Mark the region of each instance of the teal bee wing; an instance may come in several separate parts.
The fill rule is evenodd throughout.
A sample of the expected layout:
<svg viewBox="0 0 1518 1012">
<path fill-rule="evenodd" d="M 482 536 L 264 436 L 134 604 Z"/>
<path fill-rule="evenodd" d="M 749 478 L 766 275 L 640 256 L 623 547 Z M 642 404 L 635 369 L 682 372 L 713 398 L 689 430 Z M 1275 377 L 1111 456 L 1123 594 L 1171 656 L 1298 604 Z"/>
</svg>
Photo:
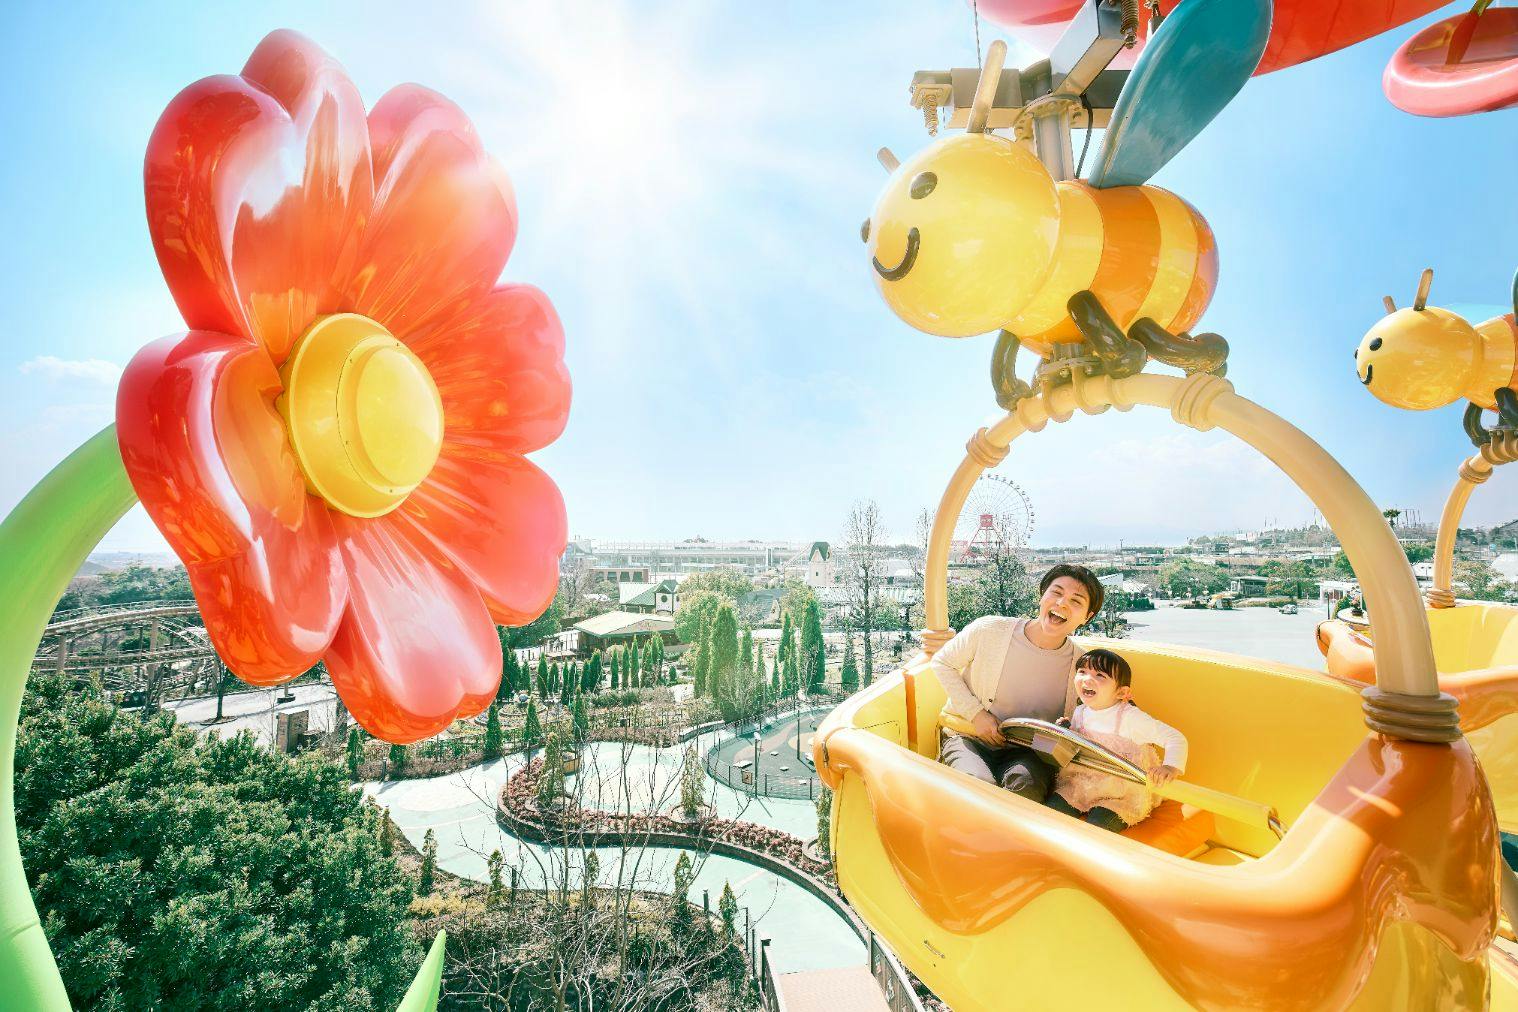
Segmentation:
<svg viewBox="0 0 1518 1012">
<path fill-rule="evenodd" d="M 1143 184 L 1196 136 L 1241 89 L 1256 68 L 1270 35 L 1272 0 L 1184 0 L 1167 16 L 1140 54 L 1120 95 L 1088 182 L 1100 188 Z"/>
</svg>

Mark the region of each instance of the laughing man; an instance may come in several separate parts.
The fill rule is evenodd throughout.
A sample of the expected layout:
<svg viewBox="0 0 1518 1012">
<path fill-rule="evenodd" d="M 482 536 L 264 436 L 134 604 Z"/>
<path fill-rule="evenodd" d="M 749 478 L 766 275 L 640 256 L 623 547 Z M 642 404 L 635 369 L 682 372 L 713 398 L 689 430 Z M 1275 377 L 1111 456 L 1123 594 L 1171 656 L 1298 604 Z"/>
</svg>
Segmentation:
<svg viewBox="0 0 1518 1012">
<path fill-rule="evenodd" d="M 1059 564 L 1042 577 L 1037 618 L 986 616 L 971 623 L 932 657 L 932 667 L 947 693 L 949 708 L 974 726 L 974 737 L 946 732 L 939 759 L 947 765 L 1039 803 L 1044 803 L 1056 772 L 1030 748 L 1009 744 L 998 729 L 1001 721 L 1018 716 L 1052 721 L 1072 715 L 1076 702 L 1073 674 L 1077 651 L 1068 638 L 1102 608 L 1103 588 L 1095 575 L 1082 565 Z"/>
</svg>

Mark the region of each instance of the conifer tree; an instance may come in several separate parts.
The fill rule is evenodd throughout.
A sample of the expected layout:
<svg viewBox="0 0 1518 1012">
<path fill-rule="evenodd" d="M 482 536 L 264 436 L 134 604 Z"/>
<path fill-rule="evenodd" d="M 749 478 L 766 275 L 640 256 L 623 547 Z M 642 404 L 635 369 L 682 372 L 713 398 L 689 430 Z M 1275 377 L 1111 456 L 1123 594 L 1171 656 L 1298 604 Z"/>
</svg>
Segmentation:
<svg viewBox="0 0 1518 1012">
<path fill-rule="evenodd" d="M 841 684 L 844 691 L 851 693 L 859 689 L 859 673 L 855 658 L 853 634 L 851 630 L 846 632 L 845 649 L 841 672 Z"/>
<path fill-rule="evenodd" d="M 634 688 L 643 686 L 642 675 L 642 662 L 637 638 L 635 637 L 632 642 L 631 653 L 631 658 L 629 663 L 631 675 L 631 683 Z"/>
<path fill-rule="evenodd" d="M 349 731 L 347 738 L 345 754 L 345 760 L 350 780 L 357 780 L 364 755 L 363 742 L 364 732 L 355 724 Z"/>
<path fill-rule="evenodd" d="M 694 873 L 687 852 L 681 850 L 674 872 L 674 882 L 671 897 L 672 908 L 671 925 L 677 934 L 684 934 L 690 930 L 692 917 L 688 901 L 688 893 L 694 881 Z"/>
<path fill-rule="evenodd" d="M 698 697 L 710 695 L 709 688 L 710 651 L 709 645 L 711 625 L 709 617 L 703 617 L 697 639 L 692 648 L 695 654 L 695 659 L 692 664 L 694 683 L 694 695 Z"/>
<path fill-rule="evenodd" d="M 381 811 L 381 817 L 379 841 L 379 849 L 382 856 L 389 857 L 393 855 L 394 846 L 395 826 L 390 817 L 388 807 Z"/>
<path fill-rule="evenodd" d="M 504 860 L 500 849 L 494 849 L 488 859 L 487 864 L 489 872 L 489 887 L 487 897 L 487 907 L 493 907 L 498 906 L 504 896 L 504 887 L 502 876 Z"/>
<path fill-rule="evenodd" d="M 794 696 L 799 692 L 800 684 L 799 666 L 796 651 L 792 650 L 787 653 L 783 668 L 782 691 L 787 696 Z"/>
<path fill-rule="evenodd" d="M 785 660 L 794 649 L 794 631 L 789 611 L 783 614 L 782 628 L 779 643 L 779 657 L 783 665 Z"/>
<path fill-rule="evenodd" d="M 559 728 L 554 728 L 548 732 L 544 745 L 541 772 L 537 787 L 537 799 L 540 806 L 550 806 L 564 795 L 563 755 Z"/>
<path fill-rule="evenodd" d="M 549 691 L 549 671 L 545 654 L 540 653 L 536 673 L 536 683 L 537 693 L 540 698 L 546 699 Z"/>
<path fill-rule="evenodd" d="M 422 861 L 419 876 L 418 892 L 422 895 L 430 895 L 434 888 L 437 854 L 437 844 L 434 830 L 430 828 L 425 832 L 422 854 Z"/>
<path fill-rule="evenodd" d="M 621 687 L 619 663 L 617 655 L 614 651 L 611 655 L 610 666 L 610 685 L 613 690 L 619 690 Z"/>
<path fill-rule="evenodd" d="M 783 693 L 782 670 L 782 665 L 778 651 L 773 661 L 770 683 L 773 695 L 778 700 Z"/>
<path fill-rule="evenodd" d="M 649 664 L 651 668 L 651 683 L 656 685 L 663 684 L 664 674 L 665 652 L 663 638 L 657 632 L 650 636 L 649 652 Z"/>
<path fill-rule="evenodd" d="M 499 758 L 503 751 L 503 739 L 499 716 L 499 703 L 492 702 L 488 709 L 487 720 L 483 744 L 484 757 L 488 760 Z"/>
<path fill-rule="evenodd" d="M 729 882 L 725 882 L 718 906 L 718 910 L 721 920 L 723 938 L 731 940 L 734 936 L 738 906 L 737 900 Z"/>
<path fill-rule="evenodd" d="M 599 691 L 603 675 L 603 664 L 600 652 L 596 651 L 586 665 L 582 684 L 582 688 L 589 692 Z"/>
<path fill-rule="evenodd" d="M 574 700 L 572 722 L 575 741 L 583 742 L 587 739 L 589 731 L 589 721 L 584 696 L 578 694 Z"/>
<path fill-rule="evenodd" d="M 746 626 L 741 633 L 738 667 L 746 677 L 753 669 L 753 659 L 754 643 L 751 630 Z"/>
<path fill-rule="evenodd" d="M 800 669 L 805 687 L 808 692 L 820 691 L 825 680 L 826 673 L 825 644 L 821 624 L 820 608 L 814 596 L 807 601 L 802 625 Z"/>
<path fill-rule="evenodd" d="M 540 744 L 543 736 L 543 730 L 538 714 L 535 700 L 529 699 L 528 706 L 523 728 L 522 737 L 523 742 L 530 746 Z"/>
<path fill-rule="evenodd" d="M 405 746 L 397 744 L 392 744 L 389 749 L 389 763 L 392 771 L 398 774 L 405 769 L 408 759 L 408 754 Z"/>
<path fill-rule="evenodd" d="M 549 688 L 551 692 L 560 692 L 562 685 L 562 673 L 561 668 L 558 662 L 554 662 L 550 668 Z"/>
</svg>

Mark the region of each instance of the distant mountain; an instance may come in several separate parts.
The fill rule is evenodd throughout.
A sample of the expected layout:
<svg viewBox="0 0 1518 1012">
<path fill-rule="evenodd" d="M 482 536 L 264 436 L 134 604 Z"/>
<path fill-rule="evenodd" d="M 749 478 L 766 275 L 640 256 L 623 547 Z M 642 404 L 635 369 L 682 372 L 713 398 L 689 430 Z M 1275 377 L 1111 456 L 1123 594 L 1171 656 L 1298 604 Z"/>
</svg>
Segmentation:
<svg viewBox="0 0 1518 1012">
<path fill-rule="evenodd" d="M 97 575 L 101 573 L 124 570 L 130 566 L 135 565 L 158 569 L 171 568 L 179 564 L 178 559 L 170 553 L 153 553 L 110 551 L 98 551 L 90 554 L 78 571 L 78 575 Z"/>
</svg>

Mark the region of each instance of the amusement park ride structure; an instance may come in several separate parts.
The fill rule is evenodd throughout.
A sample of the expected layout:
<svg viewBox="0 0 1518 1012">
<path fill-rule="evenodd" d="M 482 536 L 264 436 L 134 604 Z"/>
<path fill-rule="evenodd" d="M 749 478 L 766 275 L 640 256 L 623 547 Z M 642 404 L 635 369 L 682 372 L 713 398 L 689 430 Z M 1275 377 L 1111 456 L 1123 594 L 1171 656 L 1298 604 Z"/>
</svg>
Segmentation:
<svg viewBox="0 0 1518 1012">
<path fill-rule="evenodd" d="M 980 478 L 968 497 L 956 523 L 953 536 L 952 561 L 958 565 L 973 565 L 988 559 L 995 559 L 1007 554 L 1022 556 L 1029 550 L 1035 522 L 1035 513 L 1027 493 L 1013 480 L 1003 475 L 987 474 Z"/>
</svg>

